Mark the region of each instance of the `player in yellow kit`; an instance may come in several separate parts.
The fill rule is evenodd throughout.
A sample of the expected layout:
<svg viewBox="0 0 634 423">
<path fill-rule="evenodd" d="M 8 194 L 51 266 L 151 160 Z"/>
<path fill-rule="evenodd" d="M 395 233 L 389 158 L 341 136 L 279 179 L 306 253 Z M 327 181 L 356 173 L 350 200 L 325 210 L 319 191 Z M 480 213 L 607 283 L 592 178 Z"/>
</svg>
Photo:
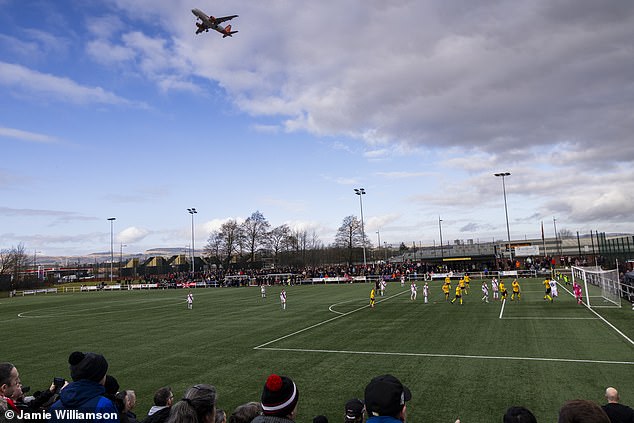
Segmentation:
<svg viewBox="0 0 634 423">
<path fill-rule="evenodd" d="M 517 300 L 520 301 L 521 296 L 520 291 L 520 287 L 519 283 L 517 279 L 514 279 L 512 283 L 512 294 L 511 299 L 513 302 L 515 298 L 517 295 Z"/>
<path fill-rule="evenodd" d="M 551 303 L 553 300 L 553 299 L 550 294 L 551 294 L 551 292 L 550 279 L 548 278 L 544 280 L 543 284 L 545 287 L 545 291 L 544 300 L 548 299 Z"/>
<path fill-rule="evenodd" d="M 375 290 L 373 287 L 370 293 L 370 304 L 371 308 L 374 308 L 375 304 Z"/>
<path fill-rule="evenodd" d="M 449 299 L 449 293 L 451 289 L 450 281 L 449 283 L 447 280 L 447 278 L 442 286 L 442 291 L 444 292 L 445 296 L 445 300 L 448 301 Z"/>
<path fill-rule="evenodd" d="M 501 295 L 501 299 L 502 301 L 506 300 L 507 294 L 507 290 L 502 280 L 500 280 L 499 285 L 499 290 Z"/>
<path fill-rule="evenodd" d="M 461 290 L 464 294 L 468 294 L 468 292 L 466 290 L 466 285 L 464 277 L 463 279 L 462 277 L 459 281 L 458 285 L 460 286 Z"/>
<path fill-rule="evenodd" d="M 465 290 L 465 294 L 468 294 L 468 291 L 470 287 L 470 277 L 468 273 L 465 273 L 464 278 L 466 286 Z"/>
<path fill-rule="evenodd" d="M 455 298 L 451 301 L 452 305 L 458 298 L 461 305 L 463 304 L 462 295 L 462 289 L 460 285 L 461 284 L 458 284 L 455 289 Z"/>
</svg>

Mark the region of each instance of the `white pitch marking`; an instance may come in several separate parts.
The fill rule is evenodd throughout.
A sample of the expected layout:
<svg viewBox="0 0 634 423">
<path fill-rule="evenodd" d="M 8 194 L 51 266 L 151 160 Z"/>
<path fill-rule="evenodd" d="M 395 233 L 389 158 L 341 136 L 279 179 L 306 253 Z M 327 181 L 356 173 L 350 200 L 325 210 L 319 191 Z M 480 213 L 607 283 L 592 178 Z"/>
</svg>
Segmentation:
<svg viewBox="0 0 634 423">
<path fill-rule="evenodd" d="M 499 319 L 502 319 L 504 309 L 506 301 L 506 299 L 503 299 L 502 302 L 502 306 L 500 312 Z"/>
<path fill-rule="evenodd" d="M 626 361 L 589 360 L 585 359 L 546 358 L 540 357 L 516 357 L 494 356 L 465 355 L 449 354 L 414 353 L 396 352 L 357 351 L 330 350 L 308 349 L 282 348 L 265 347 L 267 348 L 256 347 L 260 349 L 278 351 L 287 351 L 319 353 L 346 354 L 376 355 L 399 356 L 427 357 L 438 358 L 459 358 L 472 359 L 495 360 L 530 361 L 557 362 L 583 363 L 598 364 L 607 364 L 634 365 L 634 362 Z"/>
<path fill-rule="evenodd" d="M 584 302 L 582 302 L 583 305 L 605 323 L 620 335 L 627 341 L 632 345 L 634 346 L 634 341 L 613 325 Z M 571 295 L 573 296 L 575 295 L 571 292 L 564 286 L 559 283 L 557 284 L 560 286 L 567 292 Z"/>
<path fill-rule="evenodd" d="M 283 336 L 260 345 L 253 348 L 254 349 L 260 349 L 265 346 L 295 335 L 330 322 L 340 318 L 351 314 L 369 307 L 369 304 L 358 308 L 346 313 L 340 314 L 334 317 L 294 332 Z M 376 302 L 378 303 L 406 293 L 407 291 L 403 291 L 390 297 L 388 297 Z"/>
</svg>

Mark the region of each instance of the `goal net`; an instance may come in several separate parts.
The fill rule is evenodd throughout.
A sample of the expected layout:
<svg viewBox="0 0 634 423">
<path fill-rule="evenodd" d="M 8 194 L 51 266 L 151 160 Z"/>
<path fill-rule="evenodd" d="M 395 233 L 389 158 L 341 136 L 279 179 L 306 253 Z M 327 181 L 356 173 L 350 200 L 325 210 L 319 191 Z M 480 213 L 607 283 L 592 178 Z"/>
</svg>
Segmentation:
<svg viewBox="0 0 634 423">
<path fill-rule="evenodd" d="M 578 267 L 572 266 L 572 281 L 582 286 L 584 294 L 583 300 L 587 303 L 588 307 L 621 307 L 621 289 L 618 276 L 618 270 L 603 270 L 599 267 Z"/>
</svg>

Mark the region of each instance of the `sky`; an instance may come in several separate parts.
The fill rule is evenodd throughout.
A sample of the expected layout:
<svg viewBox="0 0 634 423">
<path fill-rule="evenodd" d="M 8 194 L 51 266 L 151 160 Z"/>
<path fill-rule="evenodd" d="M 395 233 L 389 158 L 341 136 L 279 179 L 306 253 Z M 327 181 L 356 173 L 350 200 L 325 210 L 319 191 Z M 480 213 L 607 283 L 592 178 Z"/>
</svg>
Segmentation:
<svg viewBox="0 0 634 423">
<path fill-rule="evenodd" d="M 365 231 L 371 244 L 429 245 L 456 240 L 492 241 L 506 239 L 505 190 L 511 239 L 540 238 L 542 221 L 547 238 L 556 230 L 634 232 L 634 2 L 627 0 L 536 0 L 528 2 L 485 0 L 336 0 L 314 2 L 227 0 L 0 0 L 0 249 L 23 245 L 28 253 L 69 256 L 109 251 L 111 228 L 116 249 L 132 255 L 153 248 L 187 248 L 192 243 L 192 217 L 186 208 L 198 209 L 193 218 L 195 249 L 203 248 L 212 232 L 229 219 L 243 220 L 258 210 L 274 228 L 283 224 L 315 234 L 328 246 L 346 216 L 363 214 Z M 239 32 L 228 39 L 213 31 L 196 35 L 193 7 L 215 16 L 240 15 L 229 23 Z M 353 188 L 365 188 L 366 196 L 356 196 Z M 503 182 L 497 172 L 510 172 Z"/>
</svg>

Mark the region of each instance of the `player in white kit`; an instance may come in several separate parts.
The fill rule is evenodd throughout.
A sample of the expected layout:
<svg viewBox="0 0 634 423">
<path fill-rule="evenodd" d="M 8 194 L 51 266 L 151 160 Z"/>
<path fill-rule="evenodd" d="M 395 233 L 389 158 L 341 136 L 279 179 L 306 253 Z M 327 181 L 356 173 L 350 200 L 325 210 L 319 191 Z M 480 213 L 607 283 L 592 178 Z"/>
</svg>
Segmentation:
<svg viewBox="0 0 634 423">
<path fill-rule="evenodd" d="M 481 290 L 482 289 L 483 296 L 481 300 L 487 303 L 489 303 L 489 289 L 486 283 L 486 280 L 483 280 L 482 286 Z"/>
<path fill-rule="evenodd" d="M 423 287 L 424 303 L 426 304 L 428 303 L 429 287 L 427 282 L 426 281 Z"/>
<path fill-rule="evenodd" d="M 493 278 L 492 281 L 491 285 L 493 293 L 493 298 L 494 300 L 498 300 L 499 298 L 499 289 L 498 282 L 497 278 Z"/>
<path fill-rule="evenodd" d="M 285 289 L 281 289 L 283 290 L 280 293 L 280 300 L 283 311 L 284 310 L 286 309 L 286 303 L 287 295 Z"/>
<path fill-rule="evenodd" d="M 383 279 L 380 283 L 380 294 L 382 298 L 384 295 L 387 284 L 388 283 L 384 280 Z"/>
<path fill-rule="evenodd" d="M 187 308 L 189 309 L 193 309 L 193 295 L 191 291 L 190 290 L 187 296 Z"/>
<path fill-rule="evenodd" d="M 553 298 L 558 297 L 558 289 L 557 282 L 555 279 L 551 279 L 549 283 L 549 284 L 551 288 L 551 295 Z"/>
<path fill-rule="evenodd" d="M 417 295 L 417 287 L 415 283 L 413 281 L 411 284 L 410 291 L 411 293 L 410 298 L 411 300 L 415 300 Z"/>
<path fill-rule="evenodd" d="M 261 286 L 261 296 L 262 298 L 266 298 L 266 287 L 263 283 Z"/>
</svg>

